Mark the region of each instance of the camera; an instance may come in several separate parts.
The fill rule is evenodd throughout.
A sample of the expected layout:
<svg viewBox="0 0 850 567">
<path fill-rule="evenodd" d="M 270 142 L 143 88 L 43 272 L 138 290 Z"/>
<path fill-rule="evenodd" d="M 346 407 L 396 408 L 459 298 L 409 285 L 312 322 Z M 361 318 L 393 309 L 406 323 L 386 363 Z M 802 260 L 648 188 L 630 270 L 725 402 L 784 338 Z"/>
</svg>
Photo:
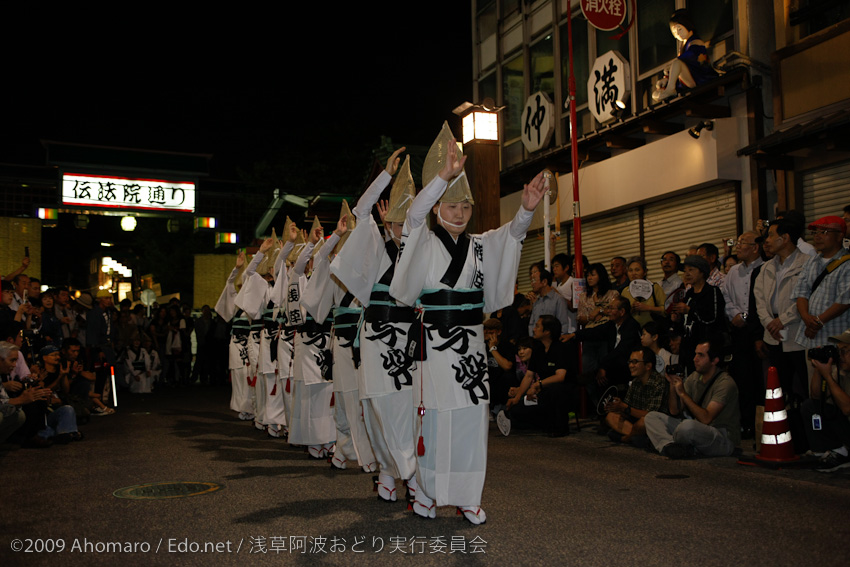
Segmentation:
<svg viewBox="0 0 850 567">
<path fill-rule="evenodd" d="M 834 345 L 830 344 L 810 349 L 809 348 L 808 355 L 809 360 L 815 360 L 825 364 L 829 361 L 830 357 L 835 363 L 839 358 L 839 353 L 837 347 Z"/>
<path fill-rule="evenodd" d="M 666 374 L 676 375 L 682 377 L 685 371 L 683 364 L 671 364 L 666 367 Z"/>
<path fill-rule="evenodd" d="M 734 246 L 735 242 L 735 240 L 730 238 L 731 239 L 727 239 L 726 244 L 730 247 Z"/>
</svg>

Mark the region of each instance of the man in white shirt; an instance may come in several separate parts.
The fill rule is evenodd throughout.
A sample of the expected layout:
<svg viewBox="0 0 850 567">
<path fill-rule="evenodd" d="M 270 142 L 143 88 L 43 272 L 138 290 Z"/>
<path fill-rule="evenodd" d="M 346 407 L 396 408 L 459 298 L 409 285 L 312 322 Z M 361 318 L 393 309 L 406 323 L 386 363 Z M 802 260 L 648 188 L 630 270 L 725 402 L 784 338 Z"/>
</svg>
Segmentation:
<svg viewBox="0 0 850 567">
<path fill-rule="evenodd" d="M 673 292 L 682 287 L 683 283 L 681 278 L 678 274 L 681 266 L 681 260 L 679 255 L 672 251 L 666 251 L 661 258 L 661 266 L 664 276 L 660 283 L 666 297 L 670 298 Z"/>
</svg>

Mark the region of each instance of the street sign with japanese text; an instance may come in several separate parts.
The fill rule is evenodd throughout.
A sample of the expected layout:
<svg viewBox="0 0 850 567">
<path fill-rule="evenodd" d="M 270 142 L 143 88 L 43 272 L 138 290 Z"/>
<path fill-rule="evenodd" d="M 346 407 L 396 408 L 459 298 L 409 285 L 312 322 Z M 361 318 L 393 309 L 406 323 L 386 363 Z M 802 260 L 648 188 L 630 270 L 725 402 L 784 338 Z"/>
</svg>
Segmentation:
<svg viewBox="0 0 850 567">
<path fill-rule="evenodd" d="M 554 111 L 554 106 L 548 95 L 543 91 L 534 92 L 527 100 L 522 115 L 522 142 L 529 152 L 537 151 L 548 146 L 554 131 L 555 118 Z"/>
<path fill-rule="evenodd" d="M 624 19 L 626 14 L 626 0 L 581 0 L 581 9 L 589 23 L 599 30 L 606 31 L 610 31 L 618 28 Z"/>
<path fill-rule="evenodd" d="M 64 173 L 62 181 L 62 203 L 68 205 L 102 208 L 195 212 L 195 182 L 152 179 L 139 179 L 103 176 L 88 174 Z"/>
<path fill-rule="evenodd" d="M 612 50 L 597 58 L 590 72 L 587 85 L 588 98 L 590 111 L 598 122 L 603 123 L 613 118 L 613 113 L 617 101 L 624 103 L 629 98 L 631 87 L 629 62 L 617 51 Z"/>
</svg>

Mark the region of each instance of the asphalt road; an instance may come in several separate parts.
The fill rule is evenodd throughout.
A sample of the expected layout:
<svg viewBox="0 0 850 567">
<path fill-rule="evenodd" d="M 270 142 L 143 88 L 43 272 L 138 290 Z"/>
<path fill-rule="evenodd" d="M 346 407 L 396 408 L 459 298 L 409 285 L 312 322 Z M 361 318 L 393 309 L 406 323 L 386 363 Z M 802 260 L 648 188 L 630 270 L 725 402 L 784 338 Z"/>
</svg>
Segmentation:
<svg viewBox="0 0 850 567">
<path fill-rule="evenodd" d="M 371 475 L 353 469 L 334 473 L 326 462 L 309 460 L 304 451 L 267 437 L 228 411 L 229 388 L 190 387 L 149 395 L 123 396 L 116 416 L 97 418 L 81 429 L 87 438 L 79 443 L 39 450 L 0 445 L 0 504 L 0 565 L 122 566 L 143 565 L 550 565 L 572 566 L 729 565 L 847 565 L 844 549 L 849 535 L 850 473 L 825 474 L 798 468 L 776 470 L 740 465 L 735 458 L 670 461 L 658 455 L 611 443 L 588 423 L 580 433 L 556 440 L 532 432 L 517 432 L 505 439 L 491 426 L 488 471 L 482 505 L 488 516 L 487 524 L 474 528 L 449 508 L 439 509 L 435 521 L 416 518 L 403 503 L 380 503 L 371 489 Z M 190 497 L 136 500 L 114 497 L 115 490 L 141 484 L 178 481 L 218 483 L 220 490 Z"/>
</svg>

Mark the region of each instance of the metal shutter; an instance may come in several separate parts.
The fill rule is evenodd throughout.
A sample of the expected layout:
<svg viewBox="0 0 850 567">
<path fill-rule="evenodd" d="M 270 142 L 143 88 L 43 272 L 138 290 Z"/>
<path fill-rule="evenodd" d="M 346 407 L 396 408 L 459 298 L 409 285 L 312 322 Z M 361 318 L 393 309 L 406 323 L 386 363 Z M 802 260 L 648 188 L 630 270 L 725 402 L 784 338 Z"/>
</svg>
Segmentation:
<svg viewBox="0 0 850 567">
<path fill-rule="evenodd" d="M 517 279 L 518 288 L 521 293 L 526 293 L 531 291 L 531 284 L 529 275 L 529 271 L 532 264 L 544 260 L 544 250 L 543 229 L 535 231 L 529 231 L 523 243 L 522 251 L 518 270 Z"/>
<path fill-rule="evenodd" d="M 582 221 L 581 234 L 582 254 L 587 257 L 590 263 L 602 263 L 609 271 L 611 259 L 616 256 L 622 256 L 627 259 L 640 253 L 639 213 L 637 207 L 626 211 Z"/>
<path fill-rule="evenodd" d="M 734 184 L 725 184 L 710 189 L 688 194 L 646 205 L 644 209 L 644 246 L 650 281 L 660 281 L 663 276 L 660 266 L 660 259 L 663 253 L 672 249 L 684 259 L 689 247 L 707 242 L 717 245 L 722 255 L 724 239 L 737 237 L 738 217 L 739 213 L 735 188 Z"/>
<path fill-rule="evenodd" d="M 850 160 L 841 164 L 802 173 L 802 177 L 804 197 L 804 213 L 807 223 L 812 222 L 824 216 L 832 215 L 841 216 L 844 207 L 850 204 Z"/>
</svg>

